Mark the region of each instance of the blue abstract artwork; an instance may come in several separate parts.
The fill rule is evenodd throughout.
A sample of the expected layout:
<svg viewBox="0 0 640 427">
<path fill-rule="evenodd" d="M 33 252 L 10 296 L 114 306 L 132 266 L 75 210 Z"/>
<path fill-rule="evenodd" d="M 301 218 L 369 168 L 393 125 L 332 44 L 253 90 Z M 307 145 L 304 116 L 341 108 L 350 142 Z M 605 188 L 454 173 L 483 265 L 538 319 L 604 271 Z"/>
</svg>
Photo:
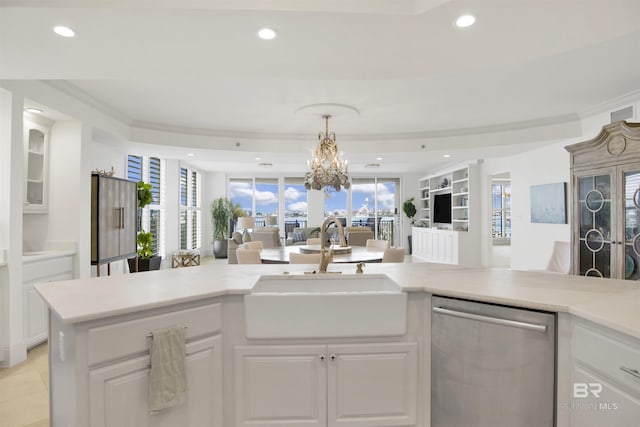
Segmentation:
<svg viewBox="0 0 640 427">
<path fill-rule="evenodd" d="M 531 223 L 567 224 L 566 187 L 566 183 L 561 183 L 557 183 L 531 186 L 530 190 L 531 204 Z"/>
</svg>

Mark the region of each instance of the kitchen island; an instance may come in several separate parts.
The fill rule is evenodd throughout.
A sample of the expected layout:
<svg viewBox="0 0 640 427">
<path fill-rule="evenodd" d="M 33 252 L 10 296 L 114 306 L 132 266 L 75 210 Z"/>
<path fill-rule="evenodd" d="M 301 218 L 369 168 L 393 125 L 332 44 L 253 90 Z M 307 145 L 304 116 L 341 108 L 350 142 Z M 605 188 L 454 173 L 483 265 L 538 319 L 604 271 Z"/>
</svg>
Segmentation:
<svg viewBox="0 0 640 427">
<path fill-rule="evenodd" d="M 495 269 L 461 268 L 444 264 L 367 264 L 364 274 L 385 274 L 408 295 L 406 333 L 393 336 L 254 339 L 246 337 L 244 299 L 262 275 L 300 275 L 313 269 L 304 265 L 203 265 L 198 267 L 37 285 L 38 291 L 50 307 L 51 420 L 53 426 L 124 426 L 128 425 L 249 426 L 305 425 L 322 426 L 355 426 L 430 425 L 430 383 L 431 295 L 437 295 L 550 312 L 557 318 L 556 426 L 622 425 L 640 413 L 640 380 L 632 375 L 640 366 L 640 286 L 632 282 Z M 146 381 L 149 361 L 147 333 L 176 323 L 187 327 L 187 366 L 190 390 L 188 404 L 150 416 L 146 408 Z M 574 382 L 591 383 L 597 373 L 606 385 L 606 401 L 575 400 Z M 329 271 L 342 271 L 342 276 L 356 273 L 354 265 L 330 265 Z M 591 406 L 578 407 L 582 404 L 621 404 L 617 409 L 590 411 Z"/>
</svg>

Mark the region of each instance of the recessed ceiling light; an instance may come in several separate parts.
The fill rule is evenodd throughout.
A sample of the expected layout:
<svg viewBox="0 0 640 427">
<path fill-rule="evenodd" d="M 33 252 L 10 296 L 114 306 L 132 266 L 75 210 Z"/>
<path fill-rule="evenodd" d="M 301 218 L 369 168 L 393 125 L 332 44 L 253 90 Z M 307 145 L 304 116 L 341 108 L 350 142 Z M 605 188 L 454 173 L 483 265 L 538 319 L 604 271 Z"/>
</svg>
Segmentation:
<svg viewBox="0 0 640 427">
<path fill-rule="evenodd" d="M 264 40 L 271 40 L 277 37 L 277 35 L 276 31 L 270 28 L 264 28 L 259 30 L 257 34 L 259 38 L 263 39 Z"/>
<path fill-rule="evenodd" d="M 465 28 L 470 26 L 474 24 L 476 20 L 476 18 L 472 15 L 461 15 L 456 21 L 456 25 L 461 28 Z"/>
<path fill-rule="evenodd" d="M 255 160 L 261 160 L 261 157 L 256 157 Z"/>
<path fill-rule="evenodd" d="M 56 34 L 57 34 L 63 37 L 72 38 L 70 37 L 75 37 L 76 33 L 71 29 L 69 27 L 63 26 L 57 26 L 53 29 Z"/>
<path fill-rule="evenodd" d="M 188 153 L 187 156 L 189 157 L 193 157 L 196 155 L 192 153 Z"/>
<path fill-rule="evenodd" d="M 449 154 L 444 154 L 443 157 L 445 158 L 449 158 L 452 156 Z"/>
<path fill-rule="evenodd" d="M 377 156 L 376 160 L 380 161 L 384 159 L 382 157 L 378 157 Z"/>
<path fill-rule="evenodd" d="M 28 107 L 27 109 L 26 107 L 24 111 L 31 113 L 36 113 L 38 114 L 43 112 L 43 110 L 38 108 L 32 107 Z"/>
</svg>

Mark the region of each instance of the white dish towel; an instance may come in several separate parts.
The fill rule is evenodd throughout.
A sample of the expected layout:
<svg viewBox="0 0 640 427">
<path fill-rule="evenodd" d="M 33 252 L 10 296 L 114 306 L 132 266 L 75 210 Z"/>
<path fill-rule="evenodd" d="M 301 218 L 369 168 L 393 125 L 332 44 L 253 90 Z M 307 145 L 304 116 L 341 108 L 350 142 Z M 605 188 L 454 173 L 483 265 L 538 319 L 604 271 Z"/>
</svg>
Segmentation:
<svg viewBox="0 0 640 427">
<path fill-rule="evenodd" d="M 176 326 L 152 332 L 151 355 L 151 367 L 149 379 L 149 411 L 153 412 L 180 405 L 186 402 L 188 386 L 185 364 L 185 331 L 183 326 Z"/>
</svg>

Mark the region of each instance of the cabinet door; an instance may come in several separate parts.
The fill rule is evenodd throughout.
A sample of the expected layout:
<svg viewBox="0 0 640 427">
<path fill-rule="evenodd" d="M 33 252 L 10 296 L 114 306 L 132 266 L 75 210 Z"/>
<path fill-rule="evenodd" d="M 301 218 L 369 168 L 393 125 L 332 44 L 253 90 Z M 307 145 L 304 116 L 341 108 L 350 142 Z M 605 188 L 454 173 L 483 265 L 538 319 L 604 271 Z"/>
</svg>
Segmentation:
<svg viewBox="0 0 640 427">
<path fill-rule="evenodd" d="M 97 205 L 98 209 L 97 216 L 98 225 L 99 247 L 99 260 L 105 260 L 119 256 L 120 252 L 121 210 L 119 192 L 119 181 L 102 177 L 98 177 L 98 201 Z"/>
<path fill-rule="evenodd" d="M 640 396 L 632 394 L 627 390 L 586 367 L 574 365 L 573 370 L 573 397 L 571 405 L 572 425 L 578 427 L 626 427 L 638 425 L 640 418 Z"/>
<path fill-rule="evenodd" d="M 236 426 L 246 426 L 259 427 L 287 425 L 296 426 L 326 426 L 327 415 L 326 404 L 326 345 L 303 345 L 299 346 L 243 346 L 235 348 L 235 402 Z"/>
<path fill-rule="evenodd" d="M 122 209 L 121 225 L 119 245 L 119 255 L 136 254 L 137 244 L 137 185 L 135 182 L 123 181 L 119 181 L 120 191 L 120 198 L 119 205 Z"/>
<path fill-rule="evenodd" d="M 615 201 L 614 187 L 615 169 L 607 169 L 594 173 L 586 173 L 577 175 L 575 179 L 574 199 L 576 203 L 574 214 L 576 227 L 574 231 L 576 246 L 573 252 L 578 255 L 574 259 L 574 271 L 580 275 L 613 278 L 617 277 L 614 267 L 616 263 L 616 246 L 618 237 L 616 233 L 616 215 L 617 207 Z"/>
<path fill-rule="evenodd" d="M 619 168 L 623 185 L 621 203 L 623 207 L 622 220 L 624 227 L 623 234 L 619 240 L 624 246 L 618 248 L 620 255 L 617 268 L 621 273 L 618 277 L 630 280 L 640 280 L 640 163 Z"/>
<path fill-rule="evenodd" d="M 195 427 L 210 426 L 223 427 L 222 400 L 222 367 L 221 336 L 201 340 L 187 345 L 186 367 L 188 379 L 188 398 L 185 404 L 152 414 L 148 411 L 148 382 L 150 357 L 146 356 L 120 362 L 90 371 L 89 378 L 90 426 L 95 427 Z"/>
<path fill-rule="evenodd" d="M 24 213 L 47 213 L 48 165 L 48 142 L 50 130 L 46 127 L 30 121 L 25 121 L 24 126 L 24 174 L 25 178 L 24 191 Z"/>
<path fill-rule="evenodd" d="M 45 302 L 36 291 L 33 283 L 23 285 L 23 338 L 28 349 L 46 340 L 47 338 L 47 308 Z"/>
<path fill-rule="evenodd" d="M 341 426 L 360 427 L 389 426 L 407 426 L 416 424 L 418 363 L 417 358 L 417 343 L 395 343 L 394 344 L 350 345 L 328 345 L 328 426 L 333 427 Z"/>
</svg>

